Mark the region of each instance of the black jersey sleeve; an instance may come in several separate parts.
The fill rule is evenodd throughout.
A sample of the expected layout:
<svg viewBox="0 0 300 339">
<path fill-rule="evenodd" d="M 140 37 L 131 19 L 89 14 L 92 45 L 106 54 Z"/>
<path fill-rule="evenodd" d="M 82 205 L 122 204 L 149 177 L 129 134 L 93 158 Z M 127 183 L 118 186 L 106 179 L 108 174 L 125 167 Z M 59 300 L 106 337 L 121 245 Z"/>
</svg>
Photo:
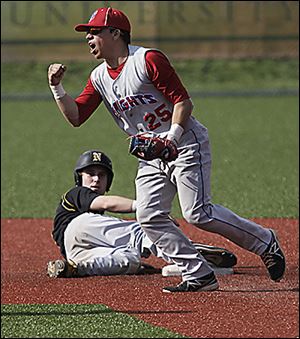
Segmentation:
<svg viewBox="0 0 300 339">
<path fill-rule="evenodd" d="M 100 195 L 86 187 L 78 186 L 80 187 L 75 187 L 70 190 L 62 196 L 61 203 L 61 207 L 68 211 L 72 212 L 83 213 L 88 212 L 91 204 L 94 199 Z"/>
</svg>

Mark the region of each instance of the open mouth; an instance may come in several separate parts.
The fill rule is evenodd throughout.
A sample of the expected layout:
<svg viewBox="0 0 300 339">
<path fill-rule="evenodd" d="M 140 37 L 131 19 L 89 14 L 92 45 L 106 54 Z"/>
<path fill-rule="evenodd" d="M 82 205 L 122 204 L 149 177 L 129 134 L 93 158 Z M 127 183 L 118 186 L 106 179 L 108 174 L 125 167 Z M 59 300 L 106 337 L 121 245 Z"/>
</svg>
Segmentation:
<svg viewBox="0 0 300 339">
<path fill-rule="evenodd" d="M 96 46 L 94 43 L 89 43 L 90 51 L 91 54 L 96 54 L 97 53 Z"/>
</svg>

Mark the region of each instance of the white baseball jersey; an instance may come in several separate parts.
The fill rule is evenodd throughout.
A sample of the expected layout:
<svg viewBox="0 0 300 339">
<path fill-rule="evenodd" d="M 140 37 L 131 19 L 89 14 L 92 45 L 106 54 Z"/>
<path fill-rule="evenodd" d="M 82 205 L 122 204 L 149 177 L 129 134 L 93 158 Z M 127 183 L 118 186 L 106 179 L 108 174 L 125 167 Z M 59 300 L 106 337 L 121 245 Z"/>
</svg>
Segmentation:
<svg viewBox="0 0 300 339">
<path fill-rule="evenodd" d="M 129 45 L 129 55 L 122 71 L 116 79 L 112 79 L 107 70 L 107 63 L 103 63 L 93 70 L 90 78 L 95 89 L 99 91 L 107 108 L 120 128 L 130 135 L 138 134 L 138 132 L 151 131 L 158 133 L 166 132 L 170 129 L 173 106 L 163 95 L 160 91 L 157 90 L 147 76 L 145 60 L 145 53 L 150 50 L 142 47 L 134 46 Z"/>
</svg>

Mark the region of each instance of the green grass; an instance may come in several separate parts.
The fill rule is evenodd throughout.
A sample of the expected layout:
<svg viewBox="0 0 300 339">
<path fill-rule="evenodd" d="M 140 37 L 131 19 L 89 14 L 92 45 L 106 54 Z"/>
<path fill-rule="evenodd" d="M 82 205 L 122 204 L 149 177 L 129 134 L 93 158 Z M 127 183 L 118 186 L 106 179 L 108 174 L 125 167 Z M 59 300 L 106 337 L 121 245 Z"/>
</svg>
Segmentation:
<svg viewBox="0 0 300 339">
<path fill-rule="evenodd" d="M 249 60 L 172 60 L 173 65 L 189 91 L 214 90 L 225 90 L 275 89 L 295 89 L 299 87 L 299 61 L 296 59 L 253 59 Z M 50 63 L 43 63 L 32 62 L 28 63 L 8 63 L 2 64 L 1 76 L 2 78 L 2 93 L 6 94 L 25 93 L 34 93 L 49 94 L 47 78 L 47 68 Z M 79 94 L 85 84 L 92 69 L 97 65 L 96 61 L 86 62 L 79 62 L 71 61 L 66 63 L 67 67 L 67 72 L 63 82 L 65 87 L 69 93 Z"/>
<path fill-rule="evenodd" d="M 248 98 L 210 98 L 194 100 L 195 107 L 194 112 L 198 119 L 209 128 L 213 160 L 212 177 L 212 201 L 225 206 L 245 217 L 298 217 L 298 97 Z M 84 125 L 77 129 L 72 127 L 65 121 L 54 102 L 32 101 L 34 102 L 3 102 L 1 116 L 2 174 L 1 179 L 2 217 L 43 217 L 52 218 L 61 195 L 73 185 L 73 167 L 80 153 L 88 149 L 99 148 L 109 155 L 113 161 L 115 177 L 110 193 L 135 197 L 134 180 L 136 173 L 137 159 L 128 154 L 128 137 L 117 127 L 103 106 Z M 176 198 L 172 212 L 175 217 L 182 216 Z"/>
<path fill-rule="evenodd" d="M 194 115 L 209 128 L 213 159 L 212 178 L 212 201 L 221 204 L 246 217 L 298 217 L 298 97 L 232 97 L 230 98 L 194 98 Z M 2 174 L 1 179 L 2 217 L 45 217 L 52 218 L 59 198 L 73 183 L 73 167 L 80 153 L 90 148 L 100 148 L 113 159 L 115 178 L 110 193 L 134 197 L 134 180 L 136 172 L 137 160 L 128 154 L 128 141 L 125 134 L 118 128 L 104 107 L 100 108 L 84 125 L 77 129 L 70 126 L 64 119 L 53 101 L 9 102 L 3 101 L 1 114 Z M 281 89 L 298 87 L 299 69 L 299 61 L 291 59 L 264 59 L 256 60 L 174 60 L 174 66 L 190 91 L 213 90 Z M 47 63 L 2 63 L 2 94 L 17 93 L 33 93 L 50 94 L 47 82 Z M 90 72 L 97 64 L 93 61 L 89 63 L 69 62 L 64 84 L 68 92 L 77 94 L 81 91 Z M 181 217 L 178 202 L 175 198 L 172 214 L 176 217 Z"/>
<path fill-rule="evenodd" d="M 212 174 L 212 185 L 213 201 L 223 205 L 242 215 L 249 217 L 298 217 L 298 122 L 299 118 L 297 98 L 242 98 L 236 99 L 225 98 L 221 100 L 204 100 L 200 105 L 205 113 L 202 119 L 203 123 L 209 127 L 212 150 L 213 163 Z"/>
<path fill-rule="evenodd" d="M 106 338 L 183 338 L 185 337 L 162 328 L 150 325 L 127 314 L 116 312 L 103 305 L 1 305 L 1 338 Z"/>
<path fill-rule="evenodd" d="M 196 91 L 207 90 L 213 91 L 218 90 L 233 90 L 268 89 L 277 89 L 298 88 L 299 70 L 299 60 L 276 59 L 246 59 L 244 60 L 183 60 L 174 62 L 175 67 L 182 80 L 190 90 Z"/>
</svg>

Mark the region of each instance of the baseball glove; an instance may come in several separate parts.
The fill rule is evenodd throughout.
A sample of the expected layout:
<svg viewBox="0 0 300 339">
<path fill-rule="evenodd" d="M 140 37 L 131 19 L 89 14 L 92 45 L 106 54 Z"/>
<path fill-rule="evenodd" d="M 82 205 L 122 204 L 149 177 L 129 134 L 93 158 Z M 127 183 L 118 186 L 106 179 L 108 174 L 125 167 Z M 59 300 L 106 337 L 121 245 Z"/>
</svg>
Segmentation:
<svg viewBox="0 0 300 339">
<path fill-rule="evenodd" d="M 178 156 L 178 151 L 175 143 L 170 140 L 159 137 L 154 134 L 148 133 L 141 133 L 143 134 L 138 134 L 131 137 L 130 136 L 129 153 L 141 159 L 148 161 L 153 160 L 159 158 L 167 162 L 175 160 Z"/>
</svg>

